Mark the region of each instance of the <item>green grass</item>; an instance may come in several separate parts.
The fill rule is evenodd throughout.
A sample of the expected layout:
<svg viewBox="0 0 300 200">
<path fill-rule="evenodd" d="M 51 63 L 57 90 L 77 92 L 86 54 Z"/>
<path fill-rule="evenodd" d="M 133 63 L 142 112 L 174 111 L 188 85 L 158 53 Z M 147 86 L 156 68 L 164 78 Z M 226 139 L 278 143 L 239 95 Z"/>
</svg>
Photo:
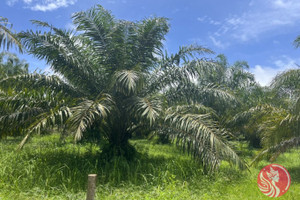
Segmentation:
<svg viewBox="0 0 300 200">
<path fill-rule="evenodd" d="M 26 145 L 22 151 L 15 152 L 19 139 L 9 139 L 0 142 L 0 199 L 14 200 L 55 199 L 85 199 L 87 183 L 87 175 L 91 173 L 98 173 L 97 192 L 97 199 L 217 199 L 270 199 L 259 191 L 256 181 L 259 170 L 269 163 L 263 160 L 258 166 L 250 168 L 251 172 L 237 170 L 224 161 L 221 166 L 220 171 L 212 175 L 204 175 L 201 167 L 188 156 L 183 154 L 174 146 L 153 144 L 146 140 L 139 140 L 131 141 L 140 153 L 140 157 L 129 163 L 120 157 L 108 163 L 99 158 L 99 147 L 92 144 L 81 144 L 74 145 L 70 140 L 64 143 L 60 142 L 57 134 L 52 136 L 36 137 Z M 288 192 L 277 199 L 300 199 L 300 150 L 294 150 L 279 157 L 275 162 L 286 167 L 291 175 L 292 183 Z M 244 156 L 248 159 L 251 152 L 245 151 L 241 145 Z"/>
</svg>

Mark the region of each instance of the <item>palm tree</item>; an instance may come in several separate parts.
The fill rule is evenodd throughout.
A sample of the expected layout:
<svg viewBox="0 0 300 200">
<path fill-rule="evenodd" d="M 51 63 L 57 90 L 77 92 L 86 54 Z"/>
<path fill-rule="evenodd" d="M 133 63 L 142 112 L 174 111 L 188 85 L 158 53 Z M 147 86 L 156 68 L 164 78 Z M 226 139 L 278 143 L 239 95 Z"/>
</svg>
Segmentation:
<svg viewBox="0 0 300 200">
<path fill-rule="evenodd" d="M 271 85 L 272 88 L 277 91 L 278 94 L 283 96 L 289 103 L 287 108 L 276 109 L 281 111 L 281 116 L 275 117 L 269 117 L 262 125 L 265 131 L 264 136 L 261 141 L 265 143 L 265 149 L 254 159 L 259 161 L 259 158 L 267 153 L 271 155 L 271 160 L 276 159 L 278 155 L 292 148 L 300 145 L 300 69 L 293 69 L 282 73 L 276 76 L 273 81 Z"/>
<path fill-rule="evenodd" d="M 296 146 L 300 146 L 300 83 L 300 69 L 294 69 L 278 74 L 272 82 L 271 87 L 273 91 L 277 96 L 272 97 L 281 102 L 278 107 L 278 102 L 269 104 L 261 104 L 243 112 L 237 114 L 230 122 L 241 131 L 244 131 L 250 140 L 256 141 L 259 146 L 263 147 L 260 153 L 255 158 L 252 163 L 256 163 L 266 156 L 271 160 L 275 159 L 282 153 Z"/>
<path fill-rule="evenodd" d="M 4 47 L 3 48 L 8 50 L 13 44 L 17 45 L 18 48 L 21 53 L 22 51 L 22 46 L 16 34 L 12 32 L 11 27 L 12 29 L 12 25 L 8 22 L 7 18 L 1 17 L 0 18 L 0 47 Z"/>
<path fill-rule="evenodd" d="M 205 53 L 213 53 L 208 49 L 195 45 L 181 47 L 177 53 L 169 56 L 162 51 L 164 38 L 169 28 L 166 18 L 150 18 L 137 22 L 133 22 L 115 19 L 110 13 L 99 5 L 84 12 L 79 12 L 73 15 L 73 21 L 79 32 L 69 31 L 59 29 L 45 22 L 33 21 L 37 25 L 51 29 L 47 33 L 28 31 L 20 34 L 23 43 L 30 53 L 41 59 L 45 59 L 55 72 L 60 74 L 63 78 L 54 75 L 32 74 L 9 77 L 1 81 L 1 88 L 4 93 L 0 105 L 4 109 L 0 122 L 13 125 L 13 129 L 20 127 L 26 136 L 20 145 L 21 148 L 32 133 L 39 133 L 46 128 L 58 126 L 64 134 L 70 133 L 74 135 L 75 141 L 80 140 L 85 133 L 92 132 L 99 134 L 107 143 L 102 151 L 110 157 L 116 155 L 131 158 L 135 149 L 127 142 L 135 132 L 142 131 L 146 127 L 159 134 L 167 134 L 178 145 L 192 153 L 194 157 L 198 159 L 209 172 L 217 168 L 221 160 L 227 160 L 241 167 L 245 166 L 244 162 L 239 158 L 225 138 L 229 134 L 226 130 L 218 126 L 216 113 L 212 109 L 201 104 L 211 98 L 217 98 L 221 101 L 235 101 L 233 96 L 217 87 L 199 86 L 193 80 L 197 79 L 205 68 L 216 65 L 212 62 L 196 57 Z M 9 93 L 8 88 L 14 84 L 14 92 Z M 12 133 L 3 126 L 3 130 L 8 133 Z"/>
<path fill-rule="evenodd" d="M 4 77 L 16 75 L 21 74 L 28 73 L 28 69 L 29 65 L 25 60 L 21 60 L 16 56 L 18 55 L 7 52 L 4 52 L 0 53 L 0 79 L 4 78 Z"/>
</svg>

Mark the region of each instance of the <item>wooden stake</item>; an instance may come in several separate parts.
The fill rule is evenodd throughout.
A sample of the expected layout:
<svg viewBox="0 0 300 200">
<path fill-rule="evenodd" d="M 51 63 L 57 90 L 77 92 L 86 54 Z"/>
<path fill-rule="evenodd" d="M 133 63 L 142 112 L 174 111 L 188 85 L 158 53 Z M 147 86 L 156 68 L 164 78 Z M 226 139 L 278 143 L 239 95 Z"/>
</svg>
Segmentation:
<svg viewBox="0 0 300 200">
<path fill-rule="evenodd" d="M 94 200 L 95 196 L 96 188 L 96 182 L 97 174 L 89 174 L 88 177 L 88 181 L 87 196 L 86 200 Z"/>
</svg>

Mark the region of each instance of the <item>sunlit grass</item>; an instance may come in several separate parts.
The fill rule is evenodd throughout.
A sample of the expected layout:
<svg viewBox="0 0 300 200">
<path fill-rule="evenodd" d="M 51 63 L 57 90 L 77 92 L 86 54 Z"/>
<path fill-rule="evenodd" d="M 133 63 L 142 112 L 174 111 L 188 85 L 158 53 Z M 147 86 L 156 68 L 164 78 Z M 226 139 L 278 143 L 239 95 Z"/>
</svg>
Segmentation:
<svg viewBox="0 0 300 200">
<path fill-rule="evenodd" d="M 22 151 L 15 151 L 19 140 L 11 139 L 0 142 L 0 199 L 29 199 L 84 199 L 86 190 L 87 174 L 92 173 L 98 173 L 97 192 L 97 199 L 270 199 L 259 191 L 256 181 L 259 170 L 269 163 L 263 160 L 257 167 L 251 167 L 250 172 L 241 172 L 224 162 L 218 172 L 212 175 L 204 175 L 201 167 L 187 155 L 183 154 L 174 146 L 153 144 L 146 140 L 139 140 L 131 141 L 140 153 L 138 158 L 129 163 L 121 158 L 113 160 L 107 163 L 99 158 L 99 146 L 91 144 L 73 144 L 71 140 L 63 143 L 59 139 L 59 135 L 36 137 L 26 145 Z M 292 178 L 292 183 L 288 192 L 278 199 L 300 199 L 300 150 L 294 150 L 279 157 L 276 163 L 283 165 L 289 170 Z M 240 149 L 246 155 L 251 154 L 242 147 Z"/>
</svg>

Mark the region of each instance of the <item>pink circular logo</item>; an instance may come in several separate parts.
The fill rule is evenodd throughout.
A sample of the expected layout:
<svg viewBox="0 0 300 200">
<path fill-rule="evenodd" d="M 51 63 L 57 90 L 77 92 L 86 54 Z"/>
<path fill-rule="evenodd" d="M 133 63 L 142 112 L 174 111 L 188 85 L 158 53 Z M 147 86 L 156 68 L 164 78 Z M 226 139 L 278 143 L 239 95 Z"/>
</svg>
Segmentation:
<svg viewBox="0 0 300 200">
<path fill-rule="evenodd" d="M 261 191 L 261 192 L 270 197 L 278 197 L 286 193 L 288 190 L 290 186 L 291 180 L 289 172 L 282 166 L 277 164 L 270 164 L 263 168 L 260 172 L 257 179 L 258 186 Z"/>
</svg>

